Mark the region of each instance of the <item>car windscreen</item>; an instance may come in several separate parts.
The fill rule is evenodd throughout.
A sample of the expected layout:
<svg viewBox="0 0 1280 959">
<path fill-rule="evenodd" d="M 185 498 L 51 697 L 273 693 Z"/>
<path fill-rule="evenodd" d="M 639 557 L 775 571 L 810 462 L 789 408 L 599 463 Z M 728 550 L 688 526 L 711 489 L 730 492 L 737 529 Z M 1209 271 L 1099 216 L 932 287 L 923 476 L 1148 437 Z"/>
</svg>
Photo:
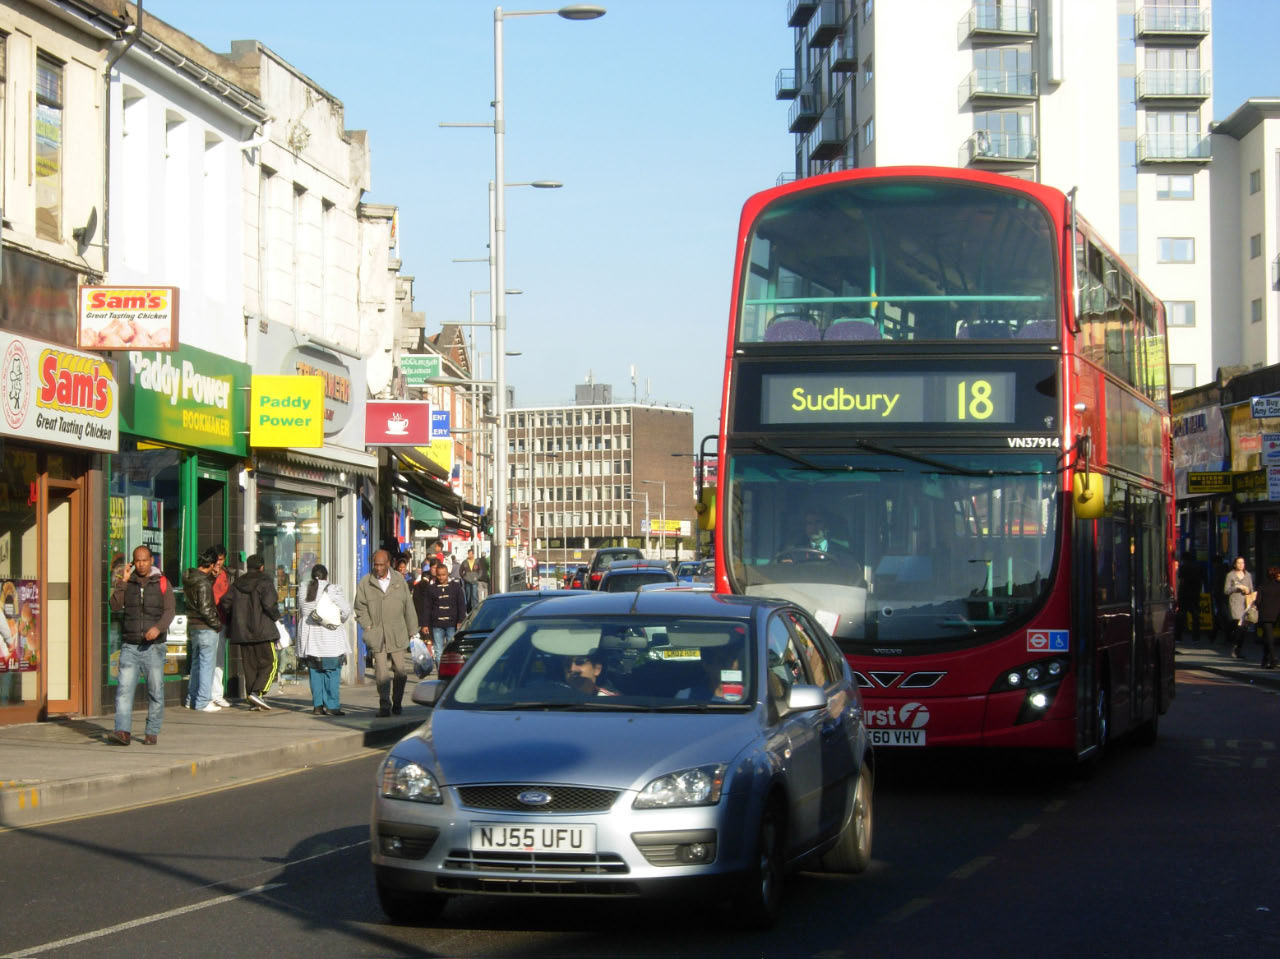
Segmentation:
<svg viewBox="0 0 1280 959">
<path fill-rule="evenodd" d="M 460 630 L 477 631 L 492 631 L 513 612 L 542 598 L 539 593 L 508 593 L 487 598 L 468 615 L 459 626 Z"/>
<path fill-rule="evenodd" d="M 483 645 L 441 705 L 445 708 L 491 709 L 496 708 L 618 709 L 685 711 L 746 708 L 755 701 L 755 645 L 747 624 L 738 621 L 681 617 L 631 616 L 616 617 L 521 618 L 513 621 Z"/>
<path fill-rule="evenodd" d="M 644 558 L 639 550 L 629 550 L 598 554 L 594 557 L 591 569 L 595 571 L 600 571 L 607 568 L 613 564 L 619 562 L 638 560 Z"/>
<path fill-rule="evenodd" d="M 675 577 L 671 574 L 662 570 L 656 570 L 650 571 L 642 571 L 618 573 L 612 573 L 602 582 L 601 589 L 606 592 L 624 592 L 637 590 L 643 585 L 655 583 L 675 581 Z"/>
</svg>

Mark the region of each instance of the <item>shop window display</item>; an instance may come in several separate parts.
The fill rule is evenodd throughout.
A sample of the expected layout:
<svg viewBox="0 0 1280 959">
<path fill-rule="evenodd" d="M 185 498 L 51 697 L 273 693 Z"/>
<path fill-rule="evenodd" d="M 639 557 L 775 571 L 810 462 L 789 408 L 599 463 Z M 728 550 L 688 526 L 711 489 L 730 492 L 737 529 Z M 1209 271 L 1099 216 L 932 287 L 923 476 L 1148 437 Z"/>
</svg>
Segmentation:
<svg viewBox="0 0 1280 959">
<path fill-rule="evenodd" d="M 179 614 L 186 612 L 182 596 L 182 513 L 180 495 L 181 451 L 168 448 L 148 448 L 147 444 L 122 438 L 120 452 L 112 457 L 108 494 L 108 543 L 111 578 L 116 578 L 136 547 L 143 544 L 152 550 L 155 562 L 174 590 Z M 180 680 L 185 652 L 184 616 L 168 633 L 165 680 Z M 114 615 L 109 615 L 107 632 L 108 684 L 117 684 L 120 646 L 119 624 Z"/>
<path fill-rule="evenodd" d="M 38 465 L 36 451 L 5 444 L 3 480 L 0 484 L 0 613 L 5 619 L 7 640 L 0 636 L 0 706 L 13 705 L 38 699 L 38 671 L 42 666 L 37 539 L 37 501 Z"/>
<path fill-rule="evenodd" d="M 312 567 L 321 562 L 331 562 L 327 556 L 330 501 L 299 493 L 261 488 L 258 495 L 257 551 L 263 555 L 268 573 L 274 575 L 277 586 L 277 602 L 291 635 L 296 636 L 299 585 L 309 582 Z M 281 656 L 280 672 L 284 682 L 296 679 L 297 665 L 293 646 Z"/>
</svg>

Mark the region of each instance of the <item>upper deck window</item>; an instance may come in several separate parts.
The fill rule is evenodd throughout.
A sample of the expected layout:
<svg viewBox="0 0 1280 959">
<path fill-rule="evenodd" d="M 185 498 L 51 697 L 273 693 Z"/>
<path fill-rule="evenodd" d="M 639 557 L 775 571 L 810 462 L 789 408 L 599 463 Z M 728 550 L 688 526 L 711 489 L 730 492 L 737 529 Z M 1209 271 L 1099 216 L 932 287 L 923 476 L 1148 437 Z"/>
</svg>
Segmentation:
<svg viewBox="0 0 1280 959">
<path fill-rule="evenodd" d="M 1050 218 L 1038 204 L 1015 192 L 969 184 L 924 180 L 846 181 L 780 198 L 760 213 L 749 236 L 746 278 L 742 293 L 738 338 L 742 343 L 871 340 L 918 341 L 985 339 L 1056 339 L 1059 333 L 1055 245 Z"/>
</svg>

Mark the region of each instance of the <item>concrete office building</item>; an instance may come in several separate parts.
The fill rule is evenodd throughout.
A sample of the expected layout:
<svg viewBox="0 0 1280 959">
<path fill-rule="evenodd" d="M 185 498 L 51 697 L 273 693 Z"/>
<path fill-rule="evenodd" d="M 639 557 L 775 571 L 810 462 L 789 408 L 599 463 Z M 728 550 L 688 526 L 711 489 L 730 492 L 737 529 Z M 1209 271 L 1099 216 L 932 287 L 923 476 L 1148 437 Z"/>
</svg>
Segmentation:
<svg viewBox="0 0 1280 959">
<path fill-rule="evenodd" d="M 1210 177 L 1217 142 L 1207 134 L 1213 112 L 1209 0 L 941 0 L 788 0 L 784 15 L 795 36 L 795 61 L 776 76 L 775 96 L 792 100 L 787 125 L 795 137 L 795 167 L 779 181 L 856 167 L 916 164 L 982 169 L 1079 191 L 1079 209 L 1168 305 L 1172 386 L 1181 390 L 1212 379 L 1218 366 L 1241 362 L 1234 339 L 1220 327 L 1237 324 L 1238 311 L 1228 314 L 1215 299 L 1215 258 L 1233 255 L 1212 242 Z"/>
<path fill-rule="evenodd" d="M 574 405 L 523 407 L 508 410 L 510 535 L 517 554 L 532 554 L 540 561 L 569 564 L 601 546 L 631 545 L 643 548 L 647 556 L 658 557 L 664 505 L 667 530 L 663 554 L 672 559 L 680 535 L 691 536 L 695 517 L 690 480 L 690 460 L 671 454 L 686 453 L 693 445 L 693 410 L 613 401 L 612 388 L 604 384 L 579 385 Z"/>
</svg>

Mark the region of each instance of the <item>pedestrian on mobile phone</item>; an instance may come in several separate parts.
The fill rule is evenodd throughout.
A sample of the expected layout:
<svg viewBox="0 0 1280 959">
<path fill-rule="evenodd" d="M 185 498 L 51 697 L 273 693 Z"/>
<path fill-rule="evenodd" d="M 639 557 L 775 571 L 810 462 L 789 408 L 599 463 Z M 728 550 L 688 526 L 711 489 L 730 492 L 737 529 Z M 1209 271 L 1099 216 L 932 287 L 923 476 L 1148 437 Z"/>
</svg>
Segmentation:
<svg viewBox="0 0 1280 959">
<path fill-rule="evenodd" d="M 143 673 L 148 701 L 144 738 L 145 745 L 156 745 L 163 720 L 164 700 L 164 676 L 167 630 L 175 615 L 174 591 L 166 578 L 154 564 L 154 556 L 148 546 L 138 546 L 133 552 L 133 562 L 124 566 L 119 577 L 113 583 L 108 606 L 121 616 L 121 642 L 115 710 L 114 730 L 109 740 L 113 745 L 130 745 L 133 704 L 139 671 Z"/>
</svg>

